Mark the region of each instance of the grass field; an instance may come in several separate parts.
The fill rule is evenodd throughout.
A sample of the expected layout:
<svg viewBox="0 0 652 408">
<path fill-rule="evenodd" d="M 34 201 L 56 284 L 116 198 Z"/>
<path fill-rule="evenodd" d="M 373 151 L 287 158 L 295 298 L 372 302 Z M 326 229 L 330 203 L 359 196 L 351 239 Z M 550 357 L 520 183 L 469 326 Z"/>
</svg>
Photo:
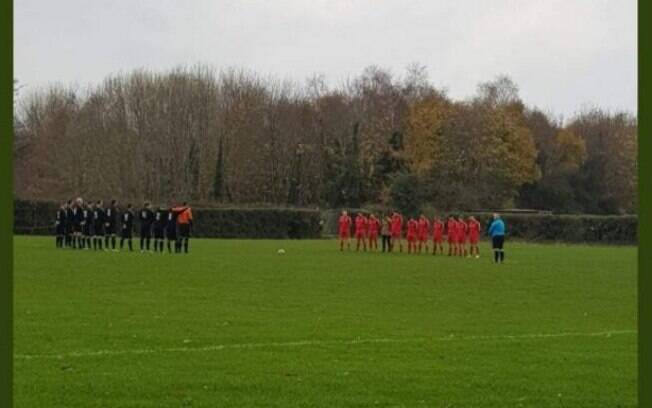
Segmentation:
<svg viewBox="0 0 652 408">
<path fill-rule="evenodd" d="M 15 407 L 544 407 L 636 407 L 637 348 L 636 325 L 636 247 L 623 247 L 508 244 L 506 264 L 492 265 L 486 245 L 480 260 L 398 254 L 339 253 L 333 240 L 275 241 L 193 240 L 191 255 L 158 255 L 134 253 L 98 253 L 54 249 L 53 238 L 15 237 Z M 285 256 L 275 253 L 280 246 L 287 250 Z"/>
</svg>

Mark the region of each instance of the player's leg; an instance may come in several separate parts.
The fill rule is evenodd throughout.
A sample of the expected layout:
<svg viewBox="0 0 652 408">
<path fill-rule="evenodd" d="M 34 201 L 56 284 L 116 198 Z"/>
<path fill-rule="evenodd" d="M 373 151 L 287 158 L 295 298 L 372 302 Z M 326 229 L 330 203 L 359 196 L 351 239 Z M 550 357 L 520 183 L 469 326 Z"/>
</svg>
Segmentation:
<svg viewBox="0 0 652 408">
<path fill-rule="evenodd" d="M 145 249 L 145 233 L 143 228 L 142 227 L 140 231 L 139 246 L 140 252 L 143 253 Z"/>
<path fill-rule="evenodd" d="M 498 244 L 498 237 L 492 237 L 492 249 L 494 253 L 494 263 L 498 263 L 499 261 L 500 253 L 499 255 Z"/>
</svg>

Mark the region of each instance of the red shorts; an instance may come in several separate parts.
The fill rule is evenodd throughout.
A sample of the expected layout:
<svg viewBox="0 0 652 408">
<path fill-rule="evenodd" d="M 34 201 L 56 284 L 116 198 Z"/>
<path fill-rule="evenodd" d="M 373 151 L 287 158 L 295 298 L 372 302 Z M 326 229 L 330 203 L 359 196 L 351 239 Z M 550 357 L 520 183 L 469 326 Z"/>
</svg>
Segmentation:
<svg viewBox="0 0 652 408">
<path fill-rule="evenodd" d="M 449 244 L 456 243 L 457 241 L 455 236 L 449 235 L 448 236 L 448 242 Z"/>
<path fill-rule="evenodd" d="M 366 237 L 366 233 L 362 231 L 356 231 L 355 236 L 358 239 L 364 238 Z"/>
<path fill-rule="evenodd" d="M 470 235 L 469 238 L 469 242 L 474 245 L 476 245 L 477 244 L 479 240 L 479 236 L 477 235 Z"/>
<path fill-rule="evenodd" d="M 399 231 L 392 231 L 391 233 L 391 237 L 395 239 L 400 239 L 401 237 L 401 232 Z"/>
<path fill-rule="evenodd" d="M 419 240 L 422 242 L 426 242 L 428 239 L 428 234 L 426 233 L 423 233 L 419 234 Z"/>
<path fill-rule="evenodd" d="M 443 240 L 443 236 L 441 235 L 434 235 L 433 237 L 433 241 L 439 243 L 441 243 Z"/>
<path fill-rule="evenodd" d="M 339 232 L 339 236 L 341 239 L 345 239 L 350 237 L 350 231 L 348 230 L 340 230 Z"/>
<path fill-rule="evenodd" d="M 369 239 L 376 240 L 378 236 L 378 233 L 376 232 L 370 232 L 368 235 Z"/>
<path fill-rule="evenodd" d="M 458 241 L 457 242 L 461 244 L 465 244 L 467 240 L 467 236 L 466 235 L 462 235 L 458 237 Z"/>
<path fill-rule="evenodd" d="M 407 241 L 410 242 L 414 242 L 418 239 L 417 238 L 416 234 L 408 234 L 407 237 Z"/>
</svg>

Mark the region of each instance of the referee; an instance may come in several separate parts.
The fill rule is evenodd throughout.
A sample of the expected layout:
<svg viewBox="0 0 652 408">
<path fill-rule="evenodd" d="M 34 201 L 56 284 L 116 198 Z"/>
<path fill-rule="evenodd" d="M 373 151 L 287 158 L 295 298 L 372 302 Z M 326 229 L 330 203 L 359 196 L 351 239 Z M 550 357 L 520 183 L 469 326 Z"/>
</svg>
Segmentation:
<svg viewBox="0 0 652 408">
<path fill-rule="evenodd" d="M 505 225 L 499 214 L 495 213 L 493 215 L 493 220 L 489 227 L 488 233 L 492 239 L 492 246 L 494 253 L 494 263 L 502 263 L 504 260 L 504 251 Z"/>
</svg>

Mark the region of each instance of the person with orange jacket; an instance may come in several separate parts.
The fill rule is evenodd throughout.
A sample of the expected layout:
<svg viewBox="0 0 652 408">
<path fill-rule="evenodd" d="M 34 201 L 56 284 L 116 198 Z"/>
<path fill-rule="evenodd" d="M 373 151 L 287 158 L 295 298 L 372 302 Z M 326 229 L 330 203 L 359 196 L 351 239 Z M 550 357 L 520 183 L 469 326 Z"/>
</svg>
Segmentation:
<svg viewBox="0 0 652 408">
<path fill-rule="evenodd" d="M 183 247 L 185 253 L 188 253 L 189 245 L 189 239 L 193 222 L 192 210 L 187 204 L 186 202 L 183 202 L 181 206 L 176 207 L 171 210 L 177 214 L 177 222 L 179 238 L 176 243 L 179 250 Z"/>
</svg>

